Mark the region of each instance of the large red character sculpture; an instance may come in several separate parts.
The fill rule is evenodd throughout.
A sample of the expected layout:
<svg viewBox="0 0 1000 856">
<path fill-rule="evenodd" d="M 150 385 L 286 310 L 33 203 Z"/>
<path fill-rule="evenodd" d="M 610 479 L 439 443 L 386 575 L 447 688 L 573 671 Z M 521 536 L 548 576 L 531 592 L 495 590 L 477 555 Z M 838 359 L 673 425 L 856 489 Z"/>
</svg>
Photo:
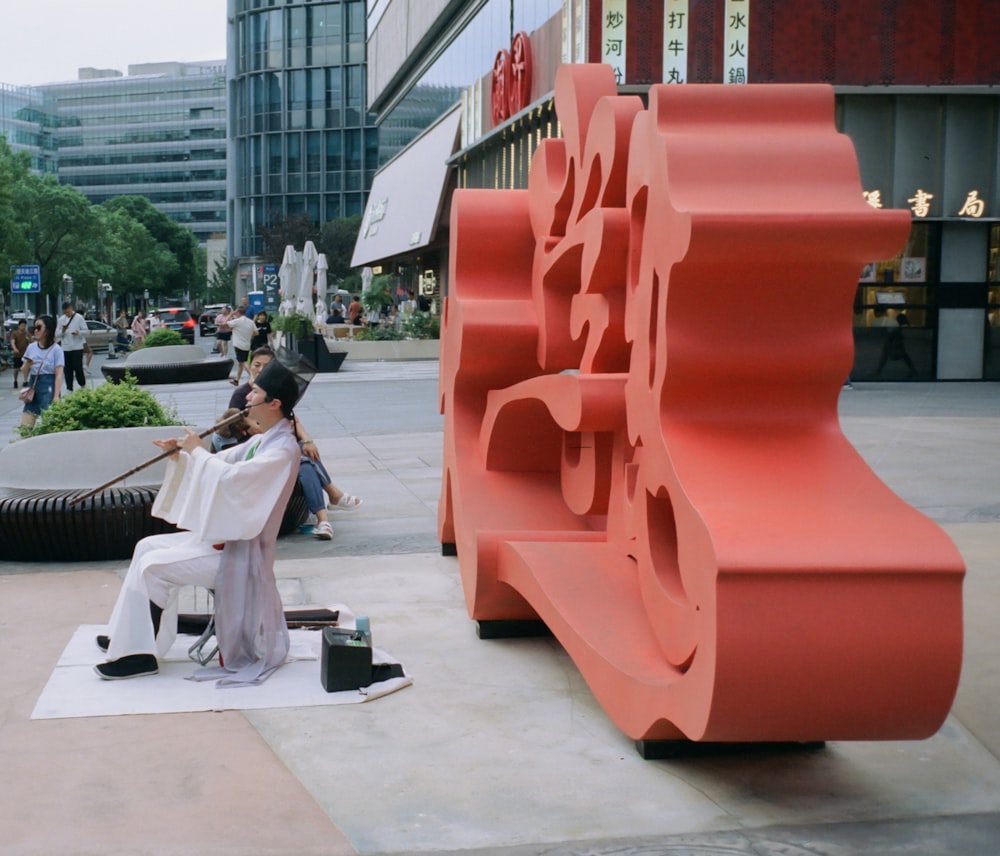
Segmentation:
<svg viewBox="0 0 1000 856">
<path fill-rule="evenodd" d="M 453 199 L 450 284 L 442 336 L 441 403 L 445 418 L 445 469 L 439 515 L 440 540 L 456 544 L 469 614 L 480 622 L 542 618 L 568 652 L 607 713 L 626 734 L 638 740 L 765 741 L 922 738 L 936 732 L 950 708 L 960 671 L 962 559 L 945 533 L 883 485 L 843 436 L 836 413 L 839 392 L 852 362 L 851 311 L 859 271 L 868 260 L 894 255 L 909 231 L 907 212 L 873 209 L 864 202 L 853 147 L 833 126 L 833 90 L 822 86 L 653 86 L 647 110 L 637 97 L 616 95 L 613 74 L 607 66 L 564 66 L 557 76 L 556 103 L 565 138 L 544 141 L 534 156 L 527 191 L 458 190 Z"/>
</svg>

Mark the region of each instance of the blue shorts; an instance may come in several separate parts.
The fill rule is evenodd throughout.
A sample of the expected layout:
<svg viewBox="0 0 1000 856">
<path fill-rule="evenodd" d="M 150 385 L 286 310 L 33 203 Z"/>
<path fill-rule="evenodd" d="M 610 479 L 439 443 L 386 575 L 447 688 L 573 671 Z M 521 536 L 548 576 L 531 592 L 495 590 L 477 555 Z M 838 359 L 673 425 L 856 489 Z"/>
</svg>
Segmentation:
<svg viewBox="0 0 1000 856">
<path fill-rule="evenodd" d="M 24 403 L 23 411 L 38 416 L 51 405 L 54 397 L 55 377 L 53 374 L 40 374 L 35 385 L 35 392 L 33 401 Z M 29 381 L 34 382 L 33 376 Z"/>
</svg>

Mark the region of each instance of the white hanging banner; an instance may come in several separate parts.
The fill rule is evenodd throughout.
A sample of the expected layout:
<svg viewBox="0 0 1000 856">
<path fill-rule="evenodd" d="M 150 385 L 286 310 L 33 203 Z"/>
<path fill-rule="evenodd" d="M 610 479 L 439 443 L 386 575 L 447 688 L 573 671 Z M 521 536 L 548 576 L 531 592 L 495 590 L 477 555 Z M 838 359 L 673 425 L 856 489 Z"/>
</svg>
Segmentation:
<svg viewBox="0 0 1000 856">
<path fill-rule="evenodd" d="M 746 84 L 748 80 L 749 7 L 751 0 L 726 0 L 725 8 L 724 55 L 724 71 L 723 84 Z"/>
<path fill-rule="evenodd" d="M 664 5 L 663 51 L 662 80 L 666 83 L 686 83 L 688 78 L 687 72 L 688 62 L 688 20 L 689 4 L 688 0 L 665 0 Z"/>
<path fill-rule="evenodd" d="M 626 49 L 626 14 L 627 4 L 626 0 L 604 0 L 602 10 L 602 63 L 608 64 L 613 68 L 617 84 L 621 85 L 626 82 L 625 71 Z"/>
</svg>

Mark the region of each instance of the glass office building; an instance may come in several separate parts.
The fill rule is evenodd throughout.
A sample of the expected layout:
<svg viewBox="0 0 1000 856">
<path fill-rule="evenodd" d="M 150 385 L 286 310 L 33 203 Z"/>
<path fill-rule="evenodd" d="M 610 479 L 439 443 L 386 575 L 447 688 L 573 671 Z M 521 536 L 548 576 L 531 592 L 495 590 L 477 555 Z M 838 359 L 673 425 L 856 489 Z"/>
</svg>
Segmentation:
<svg viewBox="0 0 1000 856">
<path fill-rule="evenodd" d="M 298 0 L 228 0 L 229 153 L 227 192 L 229 223 L 228 254 L 231 261 L 254 259 L 263 247 L 257 228 L 303 214 L 317 224 L 362 213 L 378 160 L 378 132 L 365 106 L 366 44 L 364 0 L 326 2 Z"/>
<path fill-rule="evenodd" d="M 199 63 L 166 62 L 130 66 L 127 77 L 114 70 L 80 69 L 80 80 L 39 86 L 55 119 L 53 132 L 58 156 L 59 182 L 77 187 L 95 205 L 120 195 L 142 195 L 167 216 L 190 227 L 200 242 L 226 232 L 226 148 L 225 129 L 226 107 L 225 62 L 219 60 Z"/>
<path fill-rule="evenodd" d="M 16 86 L 0 83 L 0 133 L 15 150 L 25 151 L 30 155 L 32 169 L 40 175 L 56 173 L 57 163 L 53 130 L 56 124 L 56 119 L 44 91 L 33 87 Z"/>
</svg>

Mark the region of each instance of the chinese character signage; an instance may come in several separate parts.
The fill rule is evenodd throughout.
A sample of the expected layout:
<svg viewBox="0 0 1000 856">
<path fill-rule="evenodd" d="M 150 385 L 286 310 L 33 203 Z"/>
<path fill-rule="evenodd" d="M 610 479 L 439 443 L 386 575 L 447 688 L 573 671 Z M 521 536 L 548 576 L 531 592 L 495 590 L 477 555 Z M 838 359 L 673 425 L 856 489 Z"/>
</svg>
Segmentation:
<svg viewBox="0 0 1000 856">
<path fill-rule="evenodd" d="M 863 191 L 863 196 L 869 206 L 880 210 L 883 206 L 881 195 L 881 191 L 876 189 L 871 191 Z"/>
<path fill-rule="evenodd" d="M 723 84 L 746 84 L 748 69 L 749 13 L 750 0 L 726 0 L 725 7 L 724 56 L 724 73 Z"/>
<path fill-rule="evenodd" d="M 979 198 L 978 190 L 972 190 L 968 192 L 965 202 L 958 212 L 958 216 L 962 217 L 981 218 L 985 212 L 985 201 Z"/>
<path fill-rule="evenodd" d="M 40 265 L 33 264 L 29 265 L 10 265 L 10 283 L 11 293 L 41 293 Z"/>
<path fill-rule="evenodd" d="M 602 28 L 602 62 L 611 66 L 614 72 L 617 85 L 625 84 L 626 60 L 626 0 L 604 0 L 603 5 Z"/>
<path fill-rule="evenodd" d="M 908 197 L 907 201 L 911 204 L 911 209 L 916 217 L 921 218 L 927 217 L 930 212 L 931 202 L 934 198 L 934 194 L 929 193 L 921 188 L 917 190 L 914 196 Z"/>
<path fill-rule="evenodd" d="M 688 27 L 688 0 L 665 0 L 664 7 L 663 61 L 662 79 L 664 83 L 687 83 Z"/>
</svg>

